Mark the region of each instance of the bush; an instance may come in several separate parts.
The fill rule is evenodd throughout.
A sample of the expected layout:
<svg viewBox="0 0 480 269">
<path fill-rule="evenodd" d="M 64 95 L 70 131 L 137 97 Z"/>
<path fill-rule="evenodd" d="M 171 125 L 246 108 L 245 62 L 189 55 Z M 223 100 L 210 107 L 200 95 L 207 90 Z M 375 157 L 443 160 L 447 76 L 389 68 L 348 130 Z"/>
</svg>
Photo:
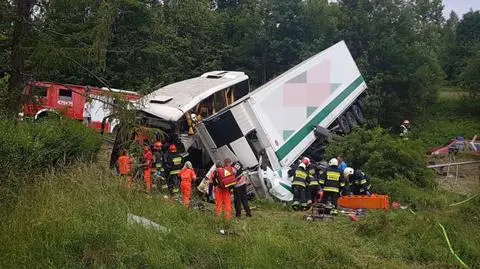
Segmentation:
<svg viewBox="0 0 480 269">
<path fill-rule="evenodd" d="M 22 122 L 7 120 L 0 120 L 0 166 L 0 178 L 30 178 L 44 172 L 48 169 L 60 165 L 66 165 L 78 160 L 85 161 L 89 161 L 94 159 L 99 151 L 101 146 L 101 138 L 91 130 L 87 129 L 79 123 L 64 119 L 57 119 L 33 123 L 29 122 Z"/>
<path fill-rule="evenodd" d="M 421 144 L 414 141 L 406 141 L 388 134 L 382 128 L 377 128 L 372 130 L 356 129 L 350 134 L 337 141 L 334 141 L 327 146 L 326 153 L 326 157 L 334 157 L 342 153 L 349 164 L 354 168 L 364 170 L 368 175 L 386 180 L 391 180 L 403 178 L 408 180 L 421 187 L 431 187 L 435 185 L 433 179 L 433 173 L 426 168 L 426 157 Z"/>
</svg>

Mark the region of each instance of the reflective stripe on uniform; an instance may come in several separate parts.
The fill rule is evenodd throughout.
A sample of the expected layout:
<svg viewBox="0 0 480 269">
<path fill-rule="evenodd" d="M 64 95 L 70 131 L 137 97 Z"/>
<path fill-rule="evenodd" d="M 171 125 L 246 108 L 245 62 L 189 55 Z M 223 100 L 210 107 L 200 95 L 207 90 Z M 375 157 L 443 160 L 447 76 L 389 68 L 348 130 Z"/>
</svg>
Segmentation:
<svg viewBox="0 0 480 269">
<path fill-rule="evenodd" d="M 324 183 L 325 185 L 325 182 L 322 178 L 321 180 L 320 178 L 319 183 L 323 185 Z"/>
<path fill-rule="evenodd" d="M 309 185 L 312 186 L 319 185 L 318 181 L 314 180 L 316 181 L 310 181 Z"/>
<path fill-rule="evenodd" d="M 327 173 L 327 180 L 333 181 L 337 181 L 339 180 L 341 176 L 339 172 L 334 172 L 330 171 L 328 172 Z"/>
<path fill-rule="evenodd" d="M 344 181 L 343 183 L 342 181 L 340 184 L 341 187 L 344 187 L 345 185 Z"/>
<path fill-rule="evenodd" d="M 182 157 L 176 157 L 172 159 L 173 164 L 176 165 L 180 165 L 182 161 Z"/>
<path fill-rule="evenodd" d="M 326 187 L 322 190 L 329 192 L 337 192 L 338 194 L 339 190 L 340 189 L 333 187 Z"/>
<path fill-rule="evenodd" d="M 364 184 L 368 182 L 367 181 L 366 179 L 362 179 L 360 182 L 360 184 Z"/>
<path fill-rule="evenodd" d="M 171 175 L 175 175 L 180 174 L 178 173 L 182 170 L 173 170 L 168 173 Z"/>
<path fill-rule="evenodd" d="M 306 172 L 300 170 L 296 170 L 298 171 L 295 171 L 295 177 L 301 178 L 302 179 L 306 179 L 308 175 Z"/>
<path fill-rule="evenodd" d="M 299 186 L 306 187 L 306 184 L 304 182 L 298 181 L 293 181 L 292 183 L 292 187 L 294 185 Z"/>
</svg>

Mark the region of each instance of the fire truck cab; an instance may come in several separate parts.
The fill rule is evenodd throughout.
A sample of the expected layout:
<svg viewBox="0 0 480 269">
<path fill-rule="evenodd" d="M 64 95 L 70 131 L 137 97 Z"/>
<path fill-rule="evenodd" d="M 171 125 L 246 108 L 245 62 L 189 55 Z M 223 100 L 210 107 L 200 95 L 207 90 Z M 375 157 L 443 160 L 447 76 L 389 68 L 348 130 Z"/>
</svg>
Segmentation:
<svg viewBox="0 0 480 269">
<path fill-rule="evenodd" d="M 113 112 L 113 106 L 108 104 L 114 103 L 113 95 L 124 97 L 127 101 L 137 101 L 140 97 L 136 92 L 113 89 L 57 83 L 51 82 L 41 82 L 37 81 L 27 84 L 25 90 L 25 94 L 28 98 L 26 103 L 23 108 L 23 112 L 24 116 L 38 119 L 46 116 L 52 113 L 61 115 L 67 118 L 82 121 L 83 119 L 83 111 L 87 96 L 90 97 L 92 128 L 97 130 L 101 130 L 102 120 Z M 112 132 L 117 124 L 114 119 L 105 125 L 104 132 Z"/>
</svg>

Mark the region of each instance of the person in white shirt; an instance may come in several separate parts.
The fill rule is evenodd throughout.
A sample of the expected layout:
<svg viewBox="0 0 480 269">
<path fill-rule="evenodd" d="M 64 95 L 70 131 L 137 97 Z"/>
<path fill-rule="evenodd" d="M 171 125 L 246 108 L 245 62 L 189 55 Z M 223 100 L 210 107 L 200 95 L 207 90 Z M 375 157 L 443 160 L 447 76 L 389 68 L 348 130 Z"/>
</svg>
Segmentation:
<svg viewBox="0 0 480 269">
<path fill-rule="evenodd" d="M 86 101 L 84 105 L 83 112 L 83 124 L 84 124 L 88 127 L 90 127 L 92 125 L 91 116 L 91 99 L 87 97 Z"/>
</svg>

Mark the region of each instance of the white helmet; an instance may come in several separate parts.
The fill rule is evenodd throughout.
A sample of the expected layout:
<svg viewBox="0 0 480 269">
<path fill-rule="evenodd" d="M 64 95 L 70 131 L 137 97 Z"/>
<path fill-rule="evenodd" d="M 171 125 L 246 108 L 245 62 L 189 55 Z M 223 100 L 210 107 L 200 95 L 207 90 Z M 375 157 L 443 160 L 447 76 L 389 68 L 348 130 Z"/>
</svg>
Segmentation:
<svg viewBox="0 0 480 269">
<path fill-rule="evenodd" d="M 354 169 L 350 167 L 348 167 L 344 169 L 344 175 L 347 179 L 349 175 L 353 175 L 354 173 Z"/>
<path fill-rule="evenodd" d="M 338 166 L 338 160 L 336 158 L 332 158 L 331 160 L 330 158 L 329 165 L 330 166 Z"/>
</svg>

